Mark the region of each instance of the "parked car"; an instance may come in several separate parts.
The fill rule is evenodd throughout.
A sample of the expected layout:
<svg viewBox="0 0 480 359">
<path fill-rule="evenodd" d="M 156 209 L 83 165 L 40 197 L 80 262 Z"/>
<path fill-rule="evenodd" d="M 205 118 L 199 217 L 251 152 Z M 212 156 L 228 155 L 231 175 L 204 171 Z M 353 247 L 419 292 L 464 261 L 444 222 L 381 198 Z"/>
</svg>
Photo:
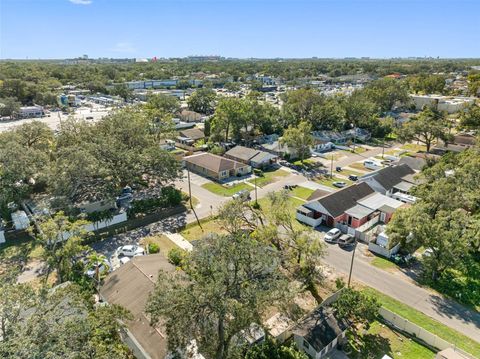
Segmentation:
<svg viewBox="0 0 480 359">
<path fill-rule="evenodd" d="M 358 176 L 354 175 L 349 175 L 348 179 L 352 181 L 358 181 Z"/>
<path fill-rule="evenodd" d="M 365 168 L 369 169 L 376 170 L 383 168 L 383 167 L 380 163 L 370 160 L 365 160 L 363 163 Z"/>
<path fill-rule="evenodd" d="M 93 116 L 86 116 L 86 120 L 93 120 L 94 119 Z"/>
<path fill-rule="evenodd" d="M 127 263 L 131 260 L 130 259 L 129 257 L 122 257 L 119 259 L 120 265 L 122 265 Z"/>
<path fill-rule="evenodd" d="M 337 172 L 341 172 L 342 171 L 342 167 L 338 166 L 337 165 L 336 170 Z"/>
<path fill-rule="evenodd" d="M 347 185 L 346 182 L 340 181 L 335 181 L 337 182 L 333 182 L 333 186 L 337 187 L 338 188 L 342 188 L 346 186 Z"/>
<path fill-rule="evenodd" d="M 295 185 L 290 185 L 286 184 L 288 185 L 284 185 L 284 189 L 289 190 L 291 190 L 298 187 L 298 185 L 294 184 Z"/>
<path fill-rule="evenodd" d="M 250 193 L 251 192 L 245 189 L 233 194 L 232 198 L 235 200 L 237 200 L 246 201 L 251 199 Z"/>
<path fill-rule="evenodd" d="M 348 234 L 342 234 L 338 240 L 338 244 L 340 248 L 348 248 L 352 247 L 355 243 L 355 239 L 352 235 Z"/>
<path fill-rule="evenodd" d="M 112 266 L 105 258 L 105 261 L 100 263 L 92 264 L 86 268 L 85 273 L 88 277 L 93 278 L 95 278 L 98 270 L 99 276 L 102 276 L 110 272 Z"/>
<path fill-rule="evenodd" d="M 118 255 L 121 256 L 132 257 L 145 255 L 145 253 L 146 253 L 144 248 L 136 245 L 125 245 L 121 247 L 120 247 L 118 251 Z"/>
<path fill-rule="evenodd" d="M 410 254 L 401 254 L 397 253 L 391 257 L 391 260 L 395 263 L 400 266 L 407 266 L 413 261 L 414 257 Z"/>
<path fill-rule="evenodd" d="M 338 228 L 333 228 L 327 232 L 324 238 L 325 241 L 329 243 L 337 243 L 339 236 L 340 238 L 341 232 Z"/>
</svg>

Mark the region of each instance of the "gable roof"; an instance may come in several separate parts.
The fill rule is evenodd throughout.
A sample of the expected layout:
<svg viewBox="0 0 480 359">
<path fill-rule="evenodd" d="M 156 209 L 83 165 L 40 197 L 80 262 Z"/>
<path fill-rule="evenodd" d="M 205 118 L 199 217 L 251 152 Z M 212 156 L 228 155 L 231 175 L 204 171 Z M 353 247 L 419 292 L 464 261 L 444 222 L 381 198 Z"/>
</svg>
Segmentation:
<svg viewBox="0 0 480 359">
<path fill-rule="evenodd" d="M 333 217 L 337 217 L 343 214 L 346 210 L 355 206 L 358 200 L 365 197 L 375 191 L 367 184 L 362 182 L 362 183 L 355 184 L 320 198 L 311 202 L 317 202 L 321 204 L 329 213 Z M 306 205 L 308 206 L 308 202 Z"/>
<path fill-rule="evenodd" d="M 426 158 L 416 157 L 405 156 L 399 159 L 398 163 L 399 165 L 404 164 L 408 165 L 409 167 L 415 171 L 421 171 L 426 164 L 428 162 L 424 159 Z"/>
<path fill-rule="evenodd" d="M 163 270 L 168 272 L 175 271 L 175 269 L 162 254 L 154 254 L 146 256 L 134 257 L 130 261 L 108 275 L 105 280 L 103 285 L 100 290 L 100 294 L 108 303 L 121 305 L 130 311 L 135 319 L 127 322 L 127 326 L 129 330 L 145 351 L 149 354 L 152 359 L 157 359 L 164 358 L 167 353 L 167 341 L 165 331 L 161 328 L 154 328 L 150 326 L 150 322 L 145 313 L 145 307 L 149 294 L 153 289 L 156 282 L 159 270 Z"/>
<path fill-rule="evenodd" d="M 229 159 L 216 155 L 209 153 L 200 153 L 194 155 L 188 156 L 183 158 L 183 160 L 194 165 L 205 168 L 216 173 L 218 173 L 227 170 L 231 170 L 247 166 L 245 164 Z"/>
<path fill-rule="evenodd" d="M 349 324 L 345 319 L 341 320 L 337 319 L 331 309 L 320 307 L 307 317 L 303 321 L 293 328 L 292 332 L 296 335 L 303 337 L 315 350 L 318 353 L 329 344 L 345 330 L 348 328 Z"/>
<path fill-rule="evenodd" d="M 409 174 L 413 174 L 416 172 L 406 164 L 402 164 L 396 166 L 386 167 L 380 170 L 373 175 L 373 177 L 381 186 L 387 190 L 387 191 L 391 189 L 397 184 L 401 182 L 403 177 Z"/>
<path fill-rule="evenodd" d="M 247 162 L 251 161 L 259 163 L 263 161 L 272 159 L 278 157 L 267 152 L 255 149 L 242 146 L 236 146 L 231 149 L 225 153 L 225 155 L 234 158 Z"/>
<path fill-rule="evenodd" d="M 193 140 L 197 140 L 205 138 L 204 132 L 201 130 L 197 128 L 193 128 L 189 129 L 184 129 L 179 131 L 179 133 L 181 136 L 190 138 Z"/>
<path fill-rule="evenodd" d="M 319 198 L 323 197 L 326 195 L 330 194 L 331 192 L 320 189 L 316 189 L 307 199 L 307 201 L 312 201 Z"/>
</svg>

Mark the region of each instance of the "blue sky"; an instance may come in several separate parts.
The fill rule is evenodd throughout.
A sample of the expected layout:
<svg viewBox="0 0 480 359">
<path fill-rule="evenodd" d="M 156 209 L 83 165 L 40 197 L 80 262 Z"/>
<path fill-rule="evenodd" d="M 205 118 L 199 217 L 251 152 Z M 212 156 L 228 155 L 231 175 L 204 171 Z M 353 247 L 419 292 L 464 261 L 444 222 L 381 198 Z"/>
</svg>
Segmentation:
<svg viewBox="0 0 480 359">
<path fill-rule="evenodd" d="M 0 58 L 66 58 L 87 54 L 91 57 L 170 57 L 214 54 L 230 57 L 358 57 L 362 56 L 377 57 L 439 56 L 444 57 L 480 57 L 480 0 L 0 0 Z"/>
</svg>

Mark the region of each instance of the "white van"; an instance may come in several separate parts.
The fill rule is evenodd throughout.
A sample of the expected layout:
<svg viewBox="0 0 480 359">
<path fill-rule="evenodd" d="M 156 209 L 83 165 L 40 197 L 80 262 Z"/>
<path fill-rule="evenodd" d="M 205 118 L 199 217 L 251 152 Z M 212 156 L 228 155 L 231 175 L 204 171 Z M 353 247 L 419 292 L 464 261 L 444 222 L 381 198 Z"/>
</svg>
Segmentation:
<svg viewBox="0 0 480 359">
<path fill-rule="evenodd" d="M 377 170 L 383 168 L 382 164 L 379 163 L 372 160 L 365 160 L 363 163 L 365 168 L 373 170 Z"/>
</svg>

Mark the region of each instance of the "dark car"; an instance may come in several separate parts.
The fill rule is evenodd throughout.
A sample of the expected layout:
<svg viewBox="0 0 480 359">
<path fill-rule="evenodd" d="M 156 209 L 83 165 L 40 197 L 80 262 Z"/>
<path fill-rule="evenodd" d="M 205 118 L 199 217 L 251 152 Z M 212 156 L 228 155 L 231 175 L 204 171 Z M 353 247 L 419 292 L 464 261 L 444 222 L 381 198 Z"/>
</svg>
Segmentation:
<svg viewBox="0 0 480 359">
<path fill-rule="evenodd" d="M 348 234 L 342 234 L 338 240 L 338 244 L 340 248 L 349 248 L 354 246 L 355 244 L 355 239 L 352 235 Z"/>
<path fill-rule="evenodd" d="M 352 181 L 358 181 L 358 176 L 354 175 L 349 175 L 348 179 Z"/>
<path fill-rule="evenodd" d="M 342 168 L 338 166 L 337 165 L 336 170 L 337 172 L 341 172 L 342 170 Z"/>
</svg>

